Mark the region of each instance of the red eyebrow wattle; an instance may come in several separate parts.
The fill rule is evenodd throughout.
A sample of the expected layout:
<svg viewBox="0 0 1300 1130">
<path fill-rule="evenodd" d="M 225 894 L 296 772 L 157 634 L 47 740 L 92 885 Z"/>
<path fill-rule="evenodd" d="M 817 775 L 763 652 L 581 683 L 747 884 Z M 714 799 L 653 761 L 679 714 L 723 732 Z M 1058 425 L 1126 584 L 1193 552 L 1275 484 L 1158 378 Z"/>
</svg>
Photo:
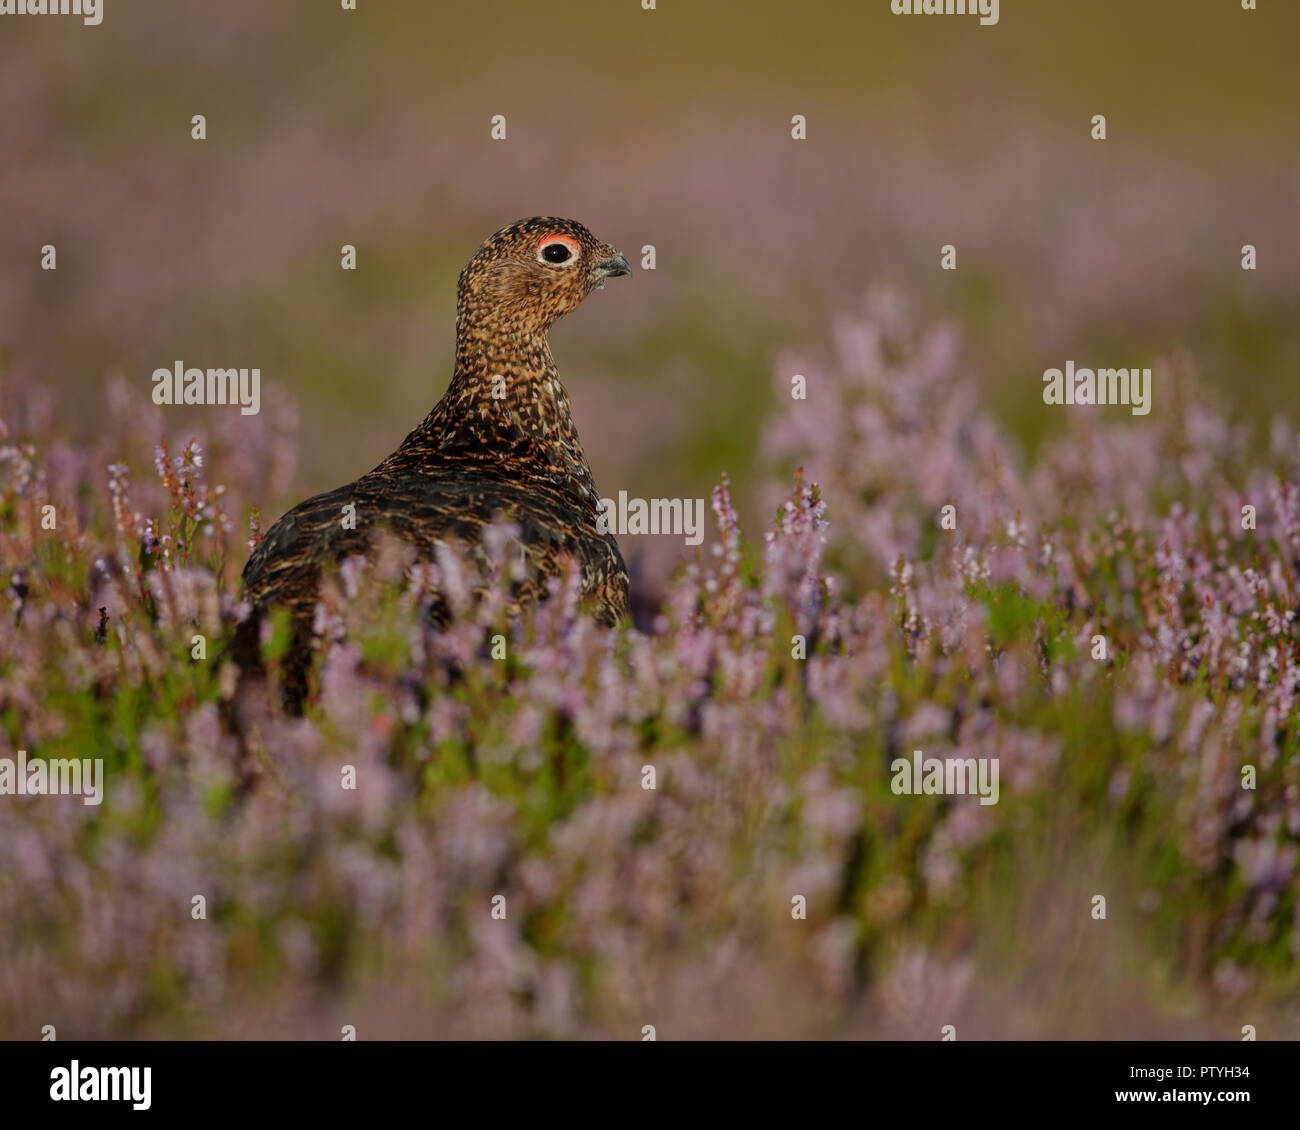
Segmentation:
<svg viewBox="0 0 1300 1130">
<path fill-rule="evenodd" d="M 552 243 L 559 242 L 564 244 L 574 250 L 578 250 L 578 246 L 577 241 L 567 235 L 559 234 L 552 234 L 542 238 L 537 245 L 538 249 Z"/>
</svg>

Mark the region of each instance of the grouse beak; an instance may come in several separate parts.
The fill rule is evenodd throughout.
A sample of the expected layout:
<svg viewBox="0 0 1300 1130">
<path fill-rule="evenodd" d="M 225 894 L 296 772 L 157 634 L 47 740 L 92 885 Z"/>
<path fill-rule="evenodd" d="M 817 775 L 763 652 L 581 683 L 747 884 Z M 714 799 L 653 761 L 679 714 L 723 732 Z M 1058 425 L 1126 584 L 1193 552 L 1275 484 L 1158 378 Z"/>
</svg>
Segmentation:
<svg viewBox="0 0 1300 1130">
<path fill-rule="evenodd" d="M 625 276 L 631 276 L 631 271 L 629 262 L 625 256 L 620 253 L 611 258 L 607 259 L 598 264 L 597 269 L 600 274 L 601 282 L 610 277 Z"/>
<path fill-rule="evenodd" d="M 606 277 L 623 276 L 631 276 L 631 271 L 629 262 L 623 254 L 618 255 L 600 265 Z"/>
</svg>

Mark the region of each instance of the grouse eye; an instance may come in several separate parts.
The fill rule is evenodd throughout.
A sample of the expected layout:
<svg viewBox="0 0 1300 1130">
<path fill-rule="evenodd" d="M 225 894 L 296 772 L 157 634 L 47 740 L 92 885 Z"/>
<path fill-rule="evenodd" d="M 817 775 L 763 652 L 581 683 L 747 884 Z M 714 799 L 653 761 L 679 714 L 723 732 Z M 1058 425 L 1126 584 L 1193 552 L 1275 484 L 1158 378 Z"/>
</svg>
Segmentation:
<svg viewBox="0 0 1300 1130">
<path fill-rule="evenodd" d="M 579 247 L 575 240 L 560 234 L 552 234 L 541 239 L 537 246 L 537 256 L 540 261 L 554 265 L 562 265 L 576 260 L 580 253 Z"/>
</svg>

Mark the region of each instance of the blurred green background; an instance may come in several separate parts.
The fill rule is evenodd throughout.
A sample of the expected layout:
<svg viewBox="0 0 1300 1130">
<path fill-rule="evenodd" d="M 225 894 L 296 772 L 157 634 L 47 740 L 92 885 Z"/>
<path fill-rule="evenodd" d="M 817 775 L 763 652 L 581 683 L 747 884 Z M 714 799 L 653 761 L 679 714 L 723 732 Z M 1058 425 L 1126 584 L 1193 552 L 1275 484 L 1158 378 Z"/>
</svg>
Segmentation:
<svg viewBox="0 0 1300 1130">
<path fill-rule="evenodd" d="M 658 268 L 612 285 L 554 331 L 553 346 L 601 492 L 698 497 L 729 470 L 748 523 L 758 521 L 750 491 L 765 415 L 790 373 L 814 368 L 828 351 L 832 321 L 876 283 L 901 285 L 924 321 L 953 319 L 963 330 L 971 379 L 1029 449 L 1063 420 L 1041 404 L 1041 371 L 1064 364 L 1145 365 L 1184 351 L 1252 427 L 1300 408 L 1296 202 L 1300 199 L 1300 5 L 1267 0 L 1248 13 L 1234 0 L 1004 0 L 996 27 L 969 17 L 892 16 L 887 0 L 808 0 L 802 4 L 663 0 L 648 13 L 637 0 L 417 2 L 247 0 L 106 0 L 102 27 L 50 16 L 0 19 L 0 346 L 6 383 L 48 389 L 60 417 L 89 433 L 102 417 L 106 375 L 117 369 L 145 396 L 156 366 L 260 366 L 264 398 L 285 394 L 299 405 L 302 453 L 290 497 L 263 499 L 265 512 L 356 477 L 384 457 L 440 396 L 451 370 L 455 274 L 485 235 L 520 216 L 547 213 L 577 217 L 633 258 L 654 244 Z M 639 539 L 632 566 L 646 584 L 658 584 L 682 550 L 672 539 Z M 207 410 L 168 409 L 168 427 L 178 444 Z M 340 246 L 358 247 L 359 271 L 339 270 Z M 38 269 L 43 243 L 58 246 L 58 271 Z M 1240 247 L 1259 247 L 1259 271 L 1240 270 Z M 939 270 L 939 248 L 957 246 L 958 271 Z M 1090 140 L 1092 114 L 1107 115 L 1109 140 Z M 790 140 L 791 115 L 807 116 L 808 141 Z M 190 118 L 206 115 L 208 140 L 190 140 Z M 508 140 L 490 139 L 492 115 L 506 115 Z"/>
</svg>

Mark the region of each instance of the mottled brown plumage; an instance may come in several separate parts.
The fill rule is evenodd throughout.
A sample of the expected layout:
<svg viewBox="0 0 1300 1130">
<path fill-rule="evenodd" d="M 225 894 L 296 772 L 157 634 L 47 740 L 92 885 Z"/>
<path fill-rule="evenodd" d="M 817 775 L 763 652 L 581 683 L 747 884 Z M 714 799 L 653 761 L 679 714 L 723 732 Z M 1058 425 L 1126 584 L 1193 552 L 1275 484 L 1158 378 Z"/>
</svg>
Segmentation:
<svg viewBox="0 0 1300 1130">
<path fill-rule="evenodd" d="M 300 708 L 310 659 L 313 613 L 323 573 L 352 554 L 370 554 L 384 530 L 414 547 L 419 559 L 432 559 L 438 543 L 458 541 L 473 548 L 496 513 L 519 525 L 528 574 L 514 592 L 519 604 L 538 598 L 567 555 L 581 562 L 584 600 L 597 621 L 611 626 L 626 614 L 628 576 L 614 536 L 597 531 L 598 495 L 546 337 L 551 325 L 611 276 L 631 274 L 626 258 L 573 220 L 539 217 L 516 222 L 486 239 L 458 278 L 456 366 L 446 393 L 423 421 L 384 462 L 354 482 L 304 501 L 276 521 L 251 556 L 243 572 L 244 592 L 255 610 L 236 635 L 235 658 L 245 669 L 258 667 L 258 625 L 268 608 L 284 605 L 292 615 L 293 639 L 285 681 L 287 706 Z M 344 507 L 355 505 L 356 529 L 345 529 Z"/>
</svg>

